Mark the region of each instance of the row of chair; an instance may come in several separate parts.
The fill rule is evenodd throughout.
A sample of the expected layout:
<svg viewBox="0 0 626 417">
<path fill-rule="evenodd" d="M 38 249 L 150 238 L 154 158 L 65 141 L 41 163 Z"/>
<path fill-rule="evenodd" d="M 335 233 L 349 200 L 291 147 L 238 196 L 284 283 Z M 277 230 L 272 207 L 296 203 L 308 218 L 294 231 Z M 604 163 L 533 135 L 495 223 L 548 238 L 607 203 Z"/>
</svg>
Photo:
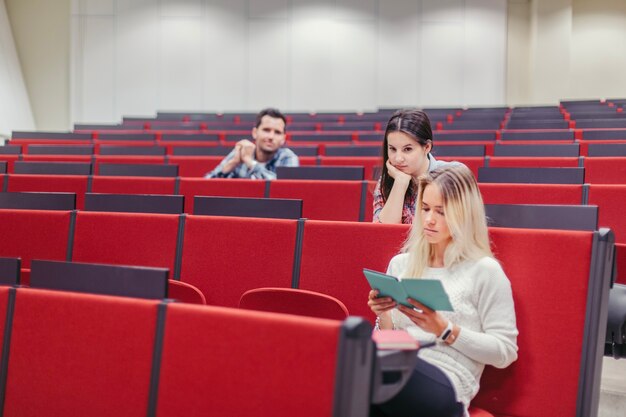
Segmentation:
<svg viewBox="0 0 626 417">
<path fill-rule="evenodd" d="M 246 290 L 264 286 L 293 287 L 326 293 L 342 300 L 351 313 L 373 319 L 365 303 L 368 286 L 362 275 L 363 266 L 381 271 L 402 242 L 407 230 L 406 226 L 356 223 L 105 213 L 80 213 L 0 210 L 0 229 L 4 237 L 0 252 L 19 254 L 28 268 L 31 257 L 63 260 L 69 252 L 76 261 L 172 267 L 177 246 L 183 261 L 173 267 L 174 275 L 201 288 L 210 304 L 233 307 Z M 490 229 L 494 249 L 512 283 L 518 319 L 520 358 L 506 370 L 486 369 L 475 404 L 497 415 L 539 416 L 566 415 L 594 416 L 597 409 L 600 369 L 606 318 L 612 259 L 612 236 L 603 232 L 512 229 Z M 68 408 L 67 396 L 51 394 L 56 390 L 83 392 L 72 384 L 85 381 L 85 375 L 96 375 L 100 382 L 92 386 L 101 400 L 84 395 L 72 410 L 81 410 L 81 414 L 101 415 L 90 407 L 106 409 L 103 391 L 124 399 L 109 378 L 121 368 L 130 382 L 136 382 L 135 365 L 151 363 L 150 345 L 141 336 L 155 340 L 157 302 L 113 302 L 123 311 L 116 315 L 89 296 L 51 294 L 18 288 L 14 308 L 10 346 L 5 411 L 8 415 L 41 415 L 44 406 L 48 411 Z M 237 369 L 247 370 L 246 380 L 257 377 L 272 389 L 285 389 L 272 404 L 278 407 L 271 415 L 297 412 L 282 404 L 296 398 L 301 403 L 313 393 L 327 406 L 309 405 L 297 414 L 334 415 L 329 411 L 334 384 L 314 376 L 340 364 L 352 366 L 334 356 L 338 345 L 323 338 L 310 345 L 314 333 L 302 324 L 306 319 L 289 319 L 308 341 L 287 337 L 278 328 L 269 332 L 280 338 L 261 336 L 274 327 L 256 321 L 250 325 L 262 333 L 248 331 L 248 325 L 232 317 L 247 317 L 245 313 L 207 307 L 202 326 L 193 325 L 196 308 L 170 304 L 162 314 L 167 314 L 164 334 L 173 338 L 164 344 L 162 366 L 174 349 L 188 365 L 161 368 L 155 407 L 167 404 L 179 415 L 194 408 L 205 414 L 215 411 L 233 415 L 253 415 L 240 402 L 240 387 L 224 381 L 241 381 Z M 124 340 L 125 360 L 109 368 L 107 358 L 119 361 L 118 350 L 109 348 L 108 337 L 121 332 L 106 326 L 120 325 L 144 328 Z M 270 354 L 283 355 L 286 346 L 294 360 L 272 360 L 267 370 L 247 361 L 240 362 L 237 353 L 245 349 L 247 358 L 268 359 Z M 321 361 L 333 362 L 314 373 L 307 369 L 309 385 L 302 386 L 297 383 L 302 364 Z M 150 303 L 153 324 L 137 323 L 143 317 L 128 305 Z M 124 406 L 146 407 L 148 396 L 136 394 Z M 48 381 L 59 372 L 66 382 L 50 387 Z M 136 360 L 135 337 L 142 338 L 140 353 L 146 360 Z M 569 330 L 566 341 L 555 338 L 565 322 Z M 266 378 L 268 372 L 288 385 L 278 387 Z M 20 294 L 31 294 L 39 303 L 24 307 L 26 296 Z M 215 349 L 223 349 L 233 360 L 224 361 Z M 256 414 L 268 407 L 253 401 Z M 260 314 L 270 324 L 279 316 Z M 253 355 L 244 340 L 255 340 Z M 367 392 L 350 393 L 362 399 L 369 399 Z M 176 370 L 185 381 L 169 379 Z M 176 318 L 169 313 L 179 310 L 187 313 Z M 95 353 L 85 345 L 98 342 Z M 325 354 L 308 355 L 309 348 Z M 326 392 L 308 391 L 310 385 Z M 165 395 L 173 386 L 178 393 Z M 43 406 L 42 395 L 51 400 Z M 179 326 L 190 333 L 172 330 Z M 282 374 L 283 365 L 292 376 Z M 74 230 L 72 243 L 66 240 Z M 149 367 L 140 375 L 150 375 Z M 369 387 L 368 377 L 360 375 Z M 180 341 L 177 349 L 170 343 Z"/>
<path fill-rule="evenodd" d="M 0 155 L 0 172 L 23 174 L 101 175 L 118 176 L 202 177 L 216 167 L 223 157 L 217 156 L 108 156 L 45 155 L 28 156 L 28 160 L 21 160 L 15 155 Z M 576 183 L 623 184 L 626 172 L 626 157 L 443 157 L 439 159 L 449 161 L 454 160 L 466 164 L 480 180 L 480 170 L 496 168 L 515 168 L 520 172 L 532 172 L 521 168 L 543 168 L 545 173 L 550 167 L 553 172 L 557 172 L 556 168 L 565 168 L 561 172 L 575 172 L 574 168 L 578 168 L 579 174 L 574 175 Z M 380 175 L 381 158 L 377 157 L 343 157 L 319 156 L 317 157 L 300 157 L 300 168 L 286 167 L 279 167 L 277 171 L 278 178 L 287 179 L 378 179 Z M 542 182 L 561 183 L 558 173 L 555 178 L 545 177 Z M 524 175 L 520 175 L 520 180 L 525 182 Z M 527 182 L 535 182 L 530 178 Z M 318 169 L 313 167 L 327 167 Z M 505 181 L 518 182 L 507 179 Z M 96 162 L 91 162 L 94 157 Z"/>
<path fill-rule="evenodd" d="M 203 415 L 365 416 L 369 405 L 370 384 L 374 359 L 369 325 L 356 317 L 345 322 L 308 318 L 295 319 L 285 315 L 145 300 L 30 289 L 0 287 L 0 324 L 3 335 L 0 408 L 4 416 L 81 415 L 98 416 L 198 416 Z M 242 399 L 242 387 L 255 387 L 245 393 Z"/>
<path fill-rule="evenodd" d="M 288 199 L 302 200 L 302 216 L 308 219 L 354 221 L 371 221 L 373 212 L 373 192 L 376 181 L 342 181 L 286 180 L 264 181 L 239 179 L 161 178 L 43 175 L 27 175 L 9 174 L 4 176 L 2 191 L 11 193 L 22 192 L 49 192 L 72 193 L 76 195 L 75 208 L 84 210 L 86 193 L 111 194 L 133 194 L 178 195 L 184 196 L 184 213 L 194 213 L 194 197 L 207 196 Z M 599 207 L 598 224 L 604 227 L 610 227 L 615 231 L 618 243 L 626 243 L 626 221 L 620 210 L 626 200 L 626 185 L 578 184 L 483 183 L 478 184 L 486 204 L 538 204 L 561 205 L 593 205 Z"/>
<path fill-rule="evenodd" d="M 182 156 L 226 156 L 234 147 L 220 145 L 213 143 L 202 143 L 179 145 L 159 145 L 155 143 L 146 144 L 122 145 L 71 145 L 55 144 L 49 145 L 39 144 L 7 145 L 0 148 L 0 155 L 22 155 L 18 160 L 26 160 L 38 155 L 76 155 L 91 156 L 103 155 Z M 498 142 L 492 144 L 456 143 L 444 143 L 433 148 L 431 152 L 437 157 L 458 156 L 533 156 L 542 157 L 615 156 L 626 156 L 626 142 L 621 143 L 602 141 L 598 143 L 584 140 L 584 143 L 532 144 L 526 144 Z M 327 145 L 296 145 L 289 148 L 299 156 L 380 156 L 382 152 L 380 144 L 366 145 L 345 145 L 329 144 Z"/>
<path fill-rule="evenodd" d="M 139 129 L 98 129 L 96 125 L 93 129 L 69 132 L 19 131 L 12 132 L 10 143 L 55 143 L 55 141 L 70 141 L 74 143 L 90 144 L 94 141 L 115 143 L 122 141 L 147 142 L 154 141 L 174 142 L 189 141 L 216 142 L 235 142 L 242 138 L 250 138 L 250 129 L 240 128 L 235 130 L 221 129 L 196 131 L 187 129 L 177 129 L 150 131 Z M 476 140 L 491 141 L 500 140 L 505 141 L 528 140 L 538 141 L 555 140 L 567 141 L 578 140 L 626 140 L 626 128 L 613 128 L 599 129 L 595 128 L 559 129 L 510 129 L 465 127 L 459 124 L 457 129 L 439 129 L 434 131 L 434 142 L 444 141 L 469 141 Z M 381 141 L 384 129 L 380 131 L 370 131 L 358 130 L 321 132 L 301 131 L 287 131 L 287 142 L 355 142 Z"/>
</svg>

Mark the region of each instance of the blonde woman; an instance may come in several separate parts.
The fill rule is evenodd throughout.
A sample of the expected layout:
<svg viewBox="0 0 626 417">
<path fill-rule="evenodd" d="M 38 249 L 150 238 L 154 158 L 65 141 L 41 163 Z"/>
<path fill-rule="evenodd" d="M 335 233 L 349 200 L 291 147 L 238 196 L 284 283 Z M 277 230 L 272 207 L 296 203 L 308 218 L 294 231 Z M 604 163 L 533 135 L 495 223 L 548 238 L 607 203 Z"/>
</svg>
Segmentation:
<svg viewBox="0 0 626 417">
<path fill-rule="evenodd" d="M 421 342 L 437 342 L 433 347 L 419 350 L 418 363 L 409 381 L 399 394 L 386 403 L 373 407 L 371 416 L 410 417 L 428 416 L 449 417 L 467 416 L 468 405 L 479 389 L 479 381 L 485 365 L 504 368 L 517 359 L 517 329 L 510 282 L 491 252 L 483 202 L 473 175 L 467 167 L 461 164 L 451 164 L 432 171 L 418 178 L 417 208 L 416 217 L 403 252 L 390 261 L 387 274 L 404 278 L 427 278 L 440 280 L 451 300 L 455 312 L 442 312 L 434 311 L 414 300 L 408 299 L 414 308 L 397 305 L 389 297 L 377 297 L 378 292 L 374 290 L 369 293 L 368 305 L 377 316 L 377 329 L 404 329 Z"/>
</svg>

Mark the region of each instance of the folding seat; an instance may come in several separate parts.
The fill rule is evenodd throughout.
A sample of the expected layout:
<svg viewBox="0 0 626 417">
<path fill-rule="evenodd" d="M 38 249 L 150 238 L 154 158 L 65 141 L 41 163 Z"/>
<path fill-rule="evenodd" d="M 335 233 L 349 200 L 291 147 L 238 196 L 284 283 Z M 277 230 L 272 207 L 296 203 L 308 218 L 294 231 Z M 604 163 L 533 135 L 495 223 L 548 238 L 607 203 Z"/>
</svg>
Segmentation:
<svg viewBox="0 0 626 417">
<path fill-rule="evenodd" d="M 169 268 L 171 277 L 176 270 L 175 265 L 179 228 L 179 215 L 167 214 L 122 213 L 104 212 L 89 212 L 83 211 L 77 213 L 75 227 L 73 247 L 71 260 L 76 262 L 99 263 L 122 265 L 144 266 Z M 39 259 L 52 259 L 40 256 Z"/>
<path fill-rule="evenodd" d="M 266 187 L 266 181 L 246 179 L 220 179 L 216 178 L 207 180 L 203 178 L 184 178 L 180 178 L 179 193 L 185 196 L 185 213 L 193 213 L 193 204 L 195 196 L 214 196 L 237 197 L 254 197 L 258 198 L 265 197 Z"/>
<path fill-rule="evenodd" d="M 249 289 L 263 287 L 291 287 L 296 247 L 296 220 L 249 218 L 187 215 L 185 220 L 180 279 L 197 287 L 205 296 L 208 304 L 232 307 L 236 307 L 242 294 Z M 265 255 L 261 248 L 265 242 L 273 242 Z"/>
<path fill-rule="evenodd" d="M 11 327 L 11 340 L 3 415 L 20 417 L 76 415 L 93 416 L 147 416 L 150 391 L 158 301 L 21 288 L 16 291 L 14 312 Z"/>
<path fill-rule="evenodd" d="M 365 317 L 373 321 L 374 317 L 367 304 L 368 285 L 362 271 L 366 268 L 384 272 L 391 258 L 399 252 L 410 228 L 406 225 L 362 223 L 319 221 L 307 220 L 304 225 L 301 262 L 297 288 L 323 293 L 335 297 L 344 303 L 350 314 Z"/>
<path fill-rule="evenodd" d="M 173 299 L 179 302 L 204 305 L 206 304 L 206 299 L 202 292 L 196 287 L 188 283 L 176 280 L 169 279 L 168 282 L 168 298 Z"/>
<path fill-rule="evenodd" d="M 245 292 L 241 297 L 239 304 L 239 308 L 254 310 L 280 313 L 337 320 L 344 320 L 349 316 L 349 312 L 343 303 L 339 300 L 328 295 L 316 292 L 299 289 L 287 288 L 257 288 Z"/>
<path fill-rule="evenodd" d="M 368 208 L 364 206 L 365 190 L 367 183 L 360 181 L 305 180 L 291 180 L 281 179 L 270 182 L 269 198 L 301 199 L 303 203 L 302 217 L 319 220 L 332 220 L 359 221 L 363 220 Z"/>
<path fill-rule="evenodd" d="M 367 415 L 369 407 L 370 382 L 373 359 L 373 346 L 370 340 L 371 327 L 360 318 L 351 318 L 344 322 L 340 321 L 204 306 L 169 304 L 167 308 L 156 414 L 161 417 L 188 415 L 203 415 L 251 417 L 261 415 L 271 415 L 275 417 L 354 417 Z M 242 397 L 241 387 L 252 387 Z M 252 355 L 250 341 L 255 341 Z"/>
<path fill-rule="evenodd" d="M 84 196 L 87 190 L 88 182 L 88 176 L 84 175 L 41 175 L 29 174 L 27 175 L 13 174 L 9 176 L 7 191 L 14 192 L 22 192 L 26 191 L 35 192 L 66 192 L 75 193 L 76 197 L 76 209 L 84 209 Z"/>
</svg>

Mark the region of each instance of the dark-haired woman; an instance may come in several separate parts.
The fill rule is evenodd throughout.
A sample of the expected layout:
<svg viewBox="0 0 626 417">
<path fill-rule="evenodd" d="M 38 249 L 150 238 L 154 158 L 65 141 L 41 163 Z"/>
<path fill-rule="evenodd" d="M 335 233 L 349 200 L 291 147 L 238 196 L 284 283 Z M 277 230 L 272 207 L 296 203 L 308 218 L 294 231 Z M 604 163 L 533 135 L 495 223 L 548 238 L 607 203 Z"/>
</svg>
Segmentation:
<svg viewBox="0 0 626 417">
<path fill-rule="evenodd" d="M 397 110 L 391 117 L 386 128 L 383 145 L 383 162 L 382 173 L 374 192 L 373 222 L 382 223 L 396 223 L 411 224 L 415 213 L 416 201 L 416 180 L 419 176 L 449 163 L 450 162 L 438 161 L 430 154 L 433 144 L 433 136 L 429 118 L 424 112 L 416 109 Z"/>
</svg>

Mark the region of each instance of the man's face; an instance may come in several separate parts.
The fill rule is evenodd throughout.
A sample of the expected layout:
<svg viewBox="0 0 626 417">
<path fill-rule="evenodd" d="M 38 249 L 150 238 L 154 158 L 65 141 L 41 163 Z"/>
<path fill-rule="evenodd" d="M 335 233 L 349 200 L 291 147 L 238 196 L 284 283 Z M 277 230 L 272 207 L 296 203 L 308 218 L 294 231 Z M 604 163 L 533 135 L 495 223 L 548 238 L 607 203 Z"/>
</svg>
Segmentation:
<svg viewBox="0 0 626 417">
<path fill-rule="evenodd" d="M 255 140 L 257 149 L 265 153 L 274 154 L 284 143 L 286 138 L 285 131 L 285 124 L 283 120 L 279 118 L 276 118 L 266 115 L 262 117 L 260 125 L 252 129 L 252 136 Z"/>
</svg>

